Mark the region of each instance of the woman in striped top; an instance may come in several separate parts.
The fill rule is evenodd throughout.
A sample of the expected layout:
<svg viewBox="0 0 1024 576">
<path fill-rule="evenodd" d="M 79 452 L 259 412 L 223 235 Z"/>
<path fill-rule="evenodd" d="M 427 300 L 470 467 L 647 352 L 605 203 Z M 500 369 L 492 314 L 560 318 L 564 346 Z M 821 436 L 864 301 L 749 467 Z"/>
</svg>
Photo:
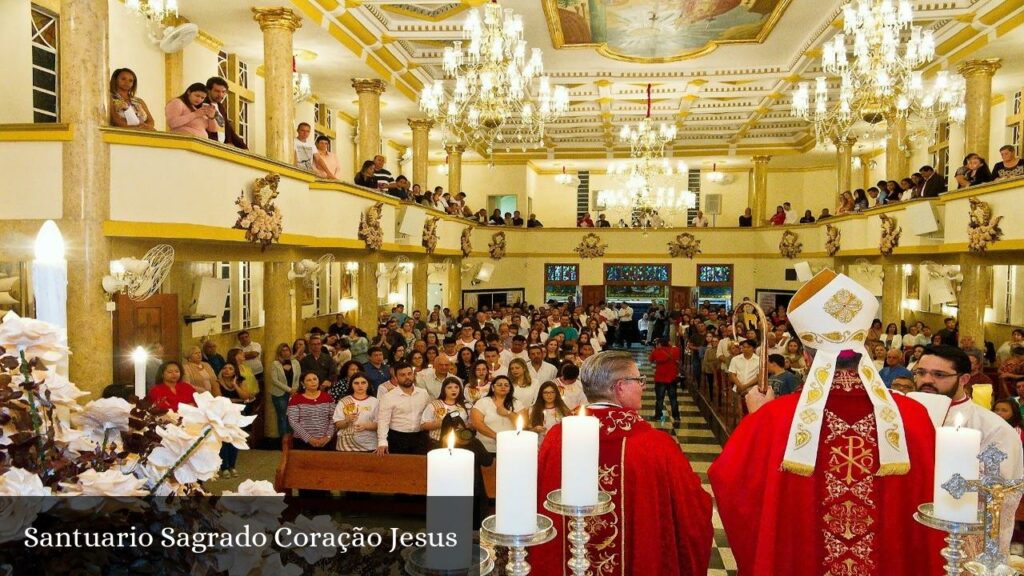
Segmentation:
<svg viewBox="0 0 1024 576">
<path fill-rule="evenodd" d="M 293 430 L 293 447 L 299 449 L 330 449 L 329 443 L 334 437 L 335 429 L 333 418 L 335 403 L 332 397 L 325 391 L 321 391 L 319 377 L 314 372 L 304 372 L 301 378 L 302 391 L 292 395 L 289 401 L 287 412 L 289 424 Z"/>
<path fill-rule="evenodd" d="M 379 403 L 378 398 L 368 395 L 369 383 L 366 373 L 356 372 L 346 379 L 353 393 L 344 397 L 338 402 L 337 407 L 333 415 L 334 424 L 338 431 L 337 450 L 342 451 L 371 452 L 377 449 L 377 420 Z"/>
<path fill-rule="evenodd" d="M 455 377 L 448 377 L 442 383 L 442 387 L 438 398 L 429 402 L 422 415 L 422 429 L 429 431 L 429 435 L 434 445 L 439 445 L 441 440 L 440 429 L 445 416 L 450 413 L 457 413 L 462 420 L 468 424 L 469 420 L 468 412 L 465 406 L 466 402 L 461 382 Z"/>
</svg>

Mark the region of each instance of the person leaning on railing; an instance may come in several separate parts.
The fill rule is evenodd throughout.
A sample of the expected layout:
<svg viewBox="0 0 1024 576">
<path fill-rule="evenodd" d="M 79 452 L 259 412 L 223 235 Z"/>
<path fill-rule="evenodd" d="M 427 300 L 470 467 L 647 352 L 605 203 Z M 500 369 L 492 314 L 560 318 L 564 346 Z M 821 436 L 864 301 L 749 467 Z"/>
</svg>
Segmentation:
<svg viewBox="0 0 1024 576">
<path fill-rule="evenodd" d="M 956 179 L 961 188 L 975 186 L 986 183 L 992 180 L 992 175 L 984 158 L 976 153 L 969 153 L 966 158 L 966 169 L 962 174 L 958 172 Z"/>
<path fill-rule="evenodd" d="M 168 102 L 165 108 L 166 123 L 172 133 L 188 135 L 208 139 L 208 132 L 219 130 L 215 119 L 217 107 L 205 101 L 208 93 L 206 86 L 202 83 L 193 83 L 186 89 L 184 93 Z"/>
<path fill-rule="evenodd" d="M 110 122 L 112 126 L 123 128 L 134 128 L 148 130 L 154 130 L 154 120 L 145 102 L 136 95 L 138 83 L 136 74 L 130 68 L 119 68 L 114 71 L 110 80 Z"/>
</svg>

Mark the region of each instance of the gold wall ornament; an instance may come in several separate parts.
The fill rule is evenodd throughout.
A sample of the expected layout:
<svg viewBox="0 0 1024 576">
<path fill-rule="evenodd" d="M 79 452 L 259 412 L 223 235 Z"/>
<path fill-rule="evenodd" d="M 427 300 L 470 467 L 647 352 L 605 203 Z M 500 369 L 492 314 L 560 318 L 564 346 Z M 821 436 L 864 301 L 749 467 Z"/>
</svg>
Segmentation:
<svg viewBox="0 0 1024 576">
<path fill-rule="evenodd" d="M 980 200 L 976 197 L 970 197 L 969 201 L 970 205 L 970 218 L 968 228 L 968 247 L 971 252 L 985 252 L 989 245 L 999 240 L 1004 233 L 998 225 L 1004 216 L 994 217 L 990 204 Z"/>
<path fill-rule="evenodd" d="M 840 251 L 841 231 L 837 226 L 830 224 L 826 224 L 826 241 L 825 246 L 827 255 L 831 257 L 835 256 Z"/>
<path fill-rule="evenodd" d="M 383 245 L 383 231 L 381 222 L 383 202 L 377 202 L 360 215 L 360 222 L 358 232 L 358 238 L 364 241 L 368 250 L 380 250 Z"/>
<path fill-rule="evenodd" d="M 234 228 L 244 230 L 247 241 L 261 244 L 261 250 L 265 250 L 272 242 L 279 240 L 283 230 L 283 217 L 281 212 L 274 202 L 279 193 L 278 188 L 280 176 L 274 173 L 270 173 L 257 179 L 252 183 L 250 201 L 244 189 L 234 203 L 239 208 Z"/>
<path fill-rule="evenodd" d="M 302 26 L 302 17 L 297 14 L 290 9 L 282 7 L 274 8 L 261 8 L 253 7 L 251 10 L 253 14 L 253 18 L 258 24 L 261 30 L 265 30 L 273 28 L 282 28 L 293 32 Z"/>
<path fill-rule="evenodd" d="M 897 221 L 893 218 L 884 213 L 880 214 L 881 224 L 881 238 L 879 247 L 880 253 L 884 256 L 889 256 L 899 244 L 899 240 L 902 233 L 902 228 L 897 225 Z"/>
<path fill-rule="evenodd" d="M 692 259 L 697 255 L 701 253 L 701 240 L 696 239 L 691 233 L 681 233 L 672 241 L 668 242 L 670 256 L 675 257 L 684 257 Z"/>
<path fill-rule="evenodd" d="M 799 241 L 799 237 L 795 232 L 788 230 L 783 232 L 779 246 L 780 254 L 787 258 L 793 259 L 801 253 L 803 245 Z"/>
<path fill-rule="evenodd" d="M 460 244 L 463 257 L 470 257 L 472 250 L 471 234 L 474 227 L 470 226 L 466 226 L 462 231 Z"/>
<path fill-rule="evenodd" d="M 439 235 L 437 231 L 437 225 L 441 218 L 436 216 L 434 217 L 428 217 L 425 222 L 422 237 L 422 244 L 425 248 L 428 254 L 432 254 L 435 252 L 439 239 Z"/>
<path fill-rule="evenodd" d="M 504 232 L 498 232 L 492 235 L 492 240 L 489 246 L 489 254 L 492 259 L 499 260 L 505 256 L 506 252 L 506 237 Z"/>
<path fill-rule="evenodd" d="M 592 258 L 603 257 L 608 244 L 601 244 L 601 239 L 596 233 L 587 233 L 582 239 L 580 243 L 574 250 L 581 258 Z"/>
</svg>

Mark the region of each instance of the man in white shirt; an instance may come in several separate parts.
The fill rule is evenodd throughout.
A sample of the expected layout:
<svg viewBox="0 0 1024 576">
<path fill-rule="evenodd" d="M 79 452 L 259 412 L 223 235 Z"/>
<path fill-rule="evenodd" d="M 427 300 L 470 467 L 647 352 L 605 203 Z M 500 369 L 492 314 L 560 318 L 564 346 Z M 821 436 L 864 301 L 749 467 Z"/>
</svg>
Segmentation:
<svg viewBox="0 0 1024 576">
<path fill-rule="evenodd" d="M 917 338 L 920 332 L 919 327 L 915 324 L 910 326 L 907 333 L 902 338 L 902 345 L 903 349 L 909 349 L 914 347 L 917 341 Z"/>
<path fill-rule="evenodd" d="M 445 354 L 439 354 L 435 358 L 430 367 L 423 370 L 418 373 L 415 378 L 417 386 L 426 390 L 432 399 L 439 397 L 443 381 L 450 377 L 454 377 L 461 382 L 456 375 L 452 363 Z"/>
<path fill-rule="evenodd" d="M 529 355 L 526 349 L 526 338 L 521 335 L 517 335 L 512 338 L 511 344 L 511 348 L 508 352 L 508 360 L 503 362 L 507 366 L 511 359 L 520 358 L 528 362 L 529 360 Z"/>
<path fill-rule="evenodd" d="M 624 301 L 617 310 L 618 326 L 617 333 L 618 339 L 626 348 L 630 347 L 633 339 L 635 338 L 636 330 L 633 324 L 633 309 Z"/>
<path fill-rule="evenodd" d="M 558 368 L 544 360 L 545 350 L 540 346 L 534 345 L 529 348 L 528 354 L 529 356 L 528 370 L 531 380 L 538 383 L 538 389 L 540 384 L 553 380 L 557 377 Z"/>
<path fill-rule="evenodd" d="M 252 341 L 251 335 L 246 329 L 237 334 L 238 343 L 245 356 L 245 362 L 259 381 L 263 381 L 264 368 L 262 358 L 262 350 L 261 345 L 257 342 Z"/>
<path fill-rule="evenodd" d="M 792 208 L 790 202 L 784 202 L 783 207 L 785 215 L 784 223 L 787 225 L 799 223 L 799 215 Z"/>
<path fill-rule="evenodd" d="M 913 370 L 914 381 L 918 391 L 944 395 L 952 400 L 943 425 L 972 428 L 981 432 L 981 447 L 983 451 L 992 444 L 1006 454 L 1007 458 L 1000 464 L 1000 472 L 1005 479 L 1018 479 L 1024 476 L 1024 454 L 1019 433 L 995 413 L 974 403 L 964 390 L 971 377 L 971 366 L 969 357 L 964 351 L 952 346 L 928 346 Z M 1000 524 L 1000 547 L 1003 554 L 1008 552 L 1014 528 L 1014 517 L 1021 499 L 1020 492 L 1009 494 L 1003 503 Z"/>
<path fill-rule="evenodd" d="M 760 367 L 760 358 L 754 354 L 757 345 L 756 341 L 748 339 L 743 341 L 740 345 L 741 354 L 732 359 L 728 368 L 729 378 L 734 390 L 742 396 L 751 388 L 758 383 L 758 379 Z"/>
<path fill-rule="evenodd" d="M 461 327 L 459 338 L 456 343 L 456 349 L 460 349 L 464 347 L 467 347 L 473 350 L 477 341 L 472 337 L 473 333 L 473 326 L 466 324 Z"/>
<path fill-rule="evenodd" d="M 692 227 L 709 227 L 709 221 L 704 215 L 702 211 L 698 210 L 697 215 L 692 219 L 691 224 Z"/>
<path fill-rule="evenodd" d="M 378 415 L 378 447 L 376 453 L 383 456 L 390 453 L 403 454 L 426 454 L 429 447 L 429 437 L 427 431 L 422 430 L 421 423 L 422 415 L 431 398 L 427 391 L 414 385 L 414 369 L 406 362 L 396 362 L 393 368 L 396 387 L 384 394 L 380 401 Z"/>
<path fill-rule="evenodd" d="M 308 171 L 313 171 L 313 157 L 315 150 L 313 143 L 309 139 L 311 131 L 311 127 L 307 122 L 301 122 L 297 128 L 297 136 L 294 143 L 296 156 L 296 165 L 301 168 Z"/>
</svg>

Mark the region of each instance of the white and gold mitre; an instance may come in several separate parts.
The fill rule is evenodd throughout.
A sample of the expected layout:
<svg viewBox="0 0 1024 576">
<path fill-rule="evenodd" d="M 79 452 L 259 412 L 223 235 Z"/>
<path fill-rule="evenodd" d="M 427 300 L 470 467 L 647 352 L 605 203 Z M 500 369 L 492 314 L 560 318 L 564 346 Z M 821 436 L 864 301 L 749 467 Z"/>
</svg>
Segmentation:
<svg viewBox="0 0 1024 576">
<path fill-rule="evenodd" d="M 793 473 L 809 476 L 814 471 L 826 405 L 840 353 L 847 350 L 860 354 L 859 374 L 873 406 L 879 449 L 879 475 L 907 474 L 910 465 L 903 422 L 892 396 L 882 381 L 864 345 L 868 331 L 878 309 L 877 301 L 871 293 L 848 277 L 827 269 L 815 276 L 796 293 L 789 304 L 788 317 L 802 344 L 817 350 L 798 403 L 790 431 L 782 468 Z"/>
</svg>

